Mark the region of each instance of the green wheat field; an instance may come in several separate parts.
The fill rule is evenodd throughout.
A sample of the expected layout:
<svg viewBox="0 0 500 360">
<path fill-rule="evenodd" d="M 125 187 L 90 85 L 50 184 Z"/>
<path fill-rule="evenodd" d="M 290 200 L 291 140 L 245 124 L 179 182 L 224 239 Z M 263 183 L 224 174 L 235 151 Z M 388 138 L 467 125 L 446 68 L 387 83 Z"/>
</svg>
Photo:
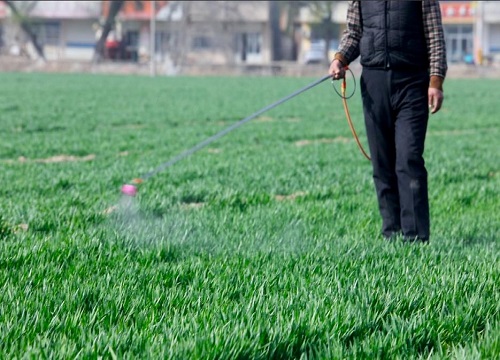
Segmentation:
<svg viewBox="0 0 500 360">
<path fill-rule="evenodd" d="M 389 358 L 456 359 L 498 359 L 500 355 L 500 163 L 499 80 L 446 80 L 444 108 L 430 119 L 425 155 L 428 171 L 431 208 L 431 240 L 428 245 L 387 242 L 379 236 L 380 223 L 369 163 L 358 150 L 345 119 L 341 101 L 327 81 L 261 116 L 142 183 L 135 198 L 121 197 L 120 186 L 146 173 L 225 128 L 315 80 L 311 78 L 205 77 L 159 77 L 2 73 L 0 81 L 0 358 L 63 358 L 282 359 L 385 359 Z M 362 142 L 366 146 L 359 90 L 348 103 Z"/>
</svg>

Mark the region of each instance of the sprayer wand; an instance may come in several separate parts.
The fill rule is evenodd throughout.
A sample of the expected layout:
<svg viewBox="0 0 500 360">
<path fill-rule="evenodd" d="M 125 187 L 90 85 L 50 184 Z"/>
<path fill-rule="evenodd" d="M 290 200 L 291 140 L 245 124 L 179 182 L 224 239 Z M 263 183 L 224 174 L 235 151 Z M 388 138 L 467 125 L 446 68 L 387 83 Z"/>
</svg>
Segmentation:
<svg viewBox="0 0 500 360">
<path fill-rule="evenodd" d="M 137 186 L 158 173 L 165 170 L 179 161 L 189 156 L 236 129 L 265 112 L 270 110 L 282 104 L 300 94 L 318 85 L 331 77 L 331 75 L 326 75 L 321 78 L 306 86 L 279 100 L 261 109 L 241 120 L 228 127 L 216 134 L 208 138 L 189 149 L 175 156 L 170 160 L 159 165 L 158 167 L 139 178 L 133 179 L 130 184 L 123 185 L 121 190 L 123 194 L 130 196 L 135 196 L 137 193 Z"/>
</svg>

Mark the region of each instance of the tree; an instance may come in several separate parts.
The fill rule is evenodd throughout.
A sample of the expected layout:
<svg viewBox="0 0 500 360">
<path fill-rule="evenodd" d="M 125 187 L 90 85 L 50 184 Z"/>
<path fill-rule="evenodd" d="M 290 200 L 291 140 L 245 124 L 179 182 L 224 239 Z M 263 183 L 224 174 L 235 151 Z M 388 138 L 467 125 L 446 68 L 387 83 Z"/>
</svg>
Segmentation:
<svg viewBox="0 0 500 360">
<path fill-rule="evenodd" d="M 296 32 L 297 32 L 297 25 L 296 21 L 300 15 L 300 9 L 307 6 L 307 1 L 278 1 L 280 8 L 280 13 L 284 18 L 285 21 L 283 25 L 282 34 L 290 39 L 292 47 L 291 50 L 291 59 L 297 60 L 298 54 L 298 40 Z"/>
<path fill-rule="evenodd" d="M 110 3 L 107 16 L 101 30 L 101 34 L 95 45 L 94 62 L 99 62 L 104 56 L 105 48 L 105 44 L 108 36 L 111 31 L 115 26 L 116 22 L 116 18 L 126 2 L 123 0 L 103 0 L 103 3 Z M 144 2 L 148 1 L 151 2 L 157 0 L 134 0 L 134 3 L 137 10 L 141 10 L 144 9 Z"/>
<path fill-rule="evenodd" d="M 289 36 L 293 36 L 294 26 L 294 20 L 299 16 L 301 8 L 307 8 L 309 11 L 314 21 L 311 25 L 315 37 L 323 39 L 325 43 L 324 56 L 325 61 L 328 61 L 329 44 L 336 35 L 337 27 L 333 20 L 334 12 L 337 5 L 335 1 L 278 1 L 281 13 L 285 14 L 288 20 L 285 31 Z"/>
<path fill-rule="evenodd" d="M 115 0 L 110 2 L 110 6 L 109 11 L 103 26 L 101 34 L 95 45 L 94 62 L 98 62 L 104 57 L 105 43 L 108 36 L 111 31 L 115 25 L 115 21 L 116 17 L 120 11 L 124 4 L 124 0 Z"/>
<path fill-rule="evenodd" d="M 330 43 L 334 36 L 336 30 L 336 26 L 333 21 L 333 18 L 335 3 L 334 1 L 307 1 L 306 3 L 313 17 L 318 21 L 313 25 L 313 29 L 317 36 L 324 40 L 325 43 L 324 56 L 325 61 L 328 62 L 328 55 L 330 47 Z"/>
<path fill-rule="evenodd" d="M 37 1 L 15 1 L 5 0 L 6 5 L 10 8 L 14 18 L 19 24 L 21 28 L 27 36 L 29 40 L 32 44 L 36 51 L 38 56 L 44 61 L 46 60 L 44 53 L 43 47 L 38 43 L 36 35 L 31 26 L 28 15 L 31 10 L 36 6 Z"/>
</svg>

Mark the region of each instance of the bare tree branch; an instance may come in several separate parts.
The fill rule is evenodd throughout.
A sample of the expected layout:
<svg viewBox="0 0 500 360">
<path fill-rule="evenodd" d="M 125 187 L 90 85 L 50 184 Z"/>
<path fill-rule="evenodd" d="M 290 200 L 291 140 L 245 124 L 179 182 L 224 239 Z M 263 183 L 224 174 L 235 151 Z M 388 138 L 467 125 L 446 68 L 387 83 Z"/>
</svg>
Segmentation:
<svg viewBox="0 0 500 360">
<path fill-rule="evenodd" d="M 12 12 L 16 21 L 18 21 L 21 28 L 25 33 L 30 41 L 33 45 L 38 56 L 46 62 L 46 59 L 44 53 L 43 47 L 38 43 L 36 35 L 32 29 L 29 22 L 28 17 L 23 14 L 13 1 L 5 0 L 5 2 Z M 22 2 L 25 3 L 29 3 L 24 10 L 28 12 L 36 5 L 36 2 Z"/>
<path fill-rule="evenodd" d="M 312 16 L 315 18 L 316 22 L 312 25 L 315 29 L 320 38 L 324 40 L 325 44 L 324 55 L 324 61 L 328 63 L 328 56 L 330 48 L 330 43 L 333 37 L 334 37 L 335 25 L 333 21 L 333 15 L 335 6 L 334 1 L 303 1 L 303 6 L 307 6 Z"/>
</svg>

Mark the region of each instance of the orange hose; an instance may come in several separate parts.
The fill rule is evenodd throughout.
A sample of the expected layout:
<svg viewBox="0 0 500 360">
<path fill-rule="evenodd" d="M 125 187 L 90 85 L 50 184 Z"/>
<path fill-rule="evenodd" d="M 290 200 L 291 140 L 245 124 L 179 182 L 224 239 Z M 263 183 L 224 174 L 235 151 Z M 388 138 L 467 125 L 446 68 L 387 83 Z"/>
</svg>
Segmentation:
<svg viewBox="0 0 500 360">
<path fill-rule="evenodd" d="M 372 160 L 365 150 L 362 145 L 357 134 L 352 121 L 348 107 L 346 97 L 346 86 L 347 88 L 345 76 L 344 78 L 341 87 L 342 100 L 347 120 L 349 126 L 351 130 L 353 136 L 356 141 L 357 144 L 359 149 L 365 157 L 367 159 L 370 161 Z"/>
</svg>

